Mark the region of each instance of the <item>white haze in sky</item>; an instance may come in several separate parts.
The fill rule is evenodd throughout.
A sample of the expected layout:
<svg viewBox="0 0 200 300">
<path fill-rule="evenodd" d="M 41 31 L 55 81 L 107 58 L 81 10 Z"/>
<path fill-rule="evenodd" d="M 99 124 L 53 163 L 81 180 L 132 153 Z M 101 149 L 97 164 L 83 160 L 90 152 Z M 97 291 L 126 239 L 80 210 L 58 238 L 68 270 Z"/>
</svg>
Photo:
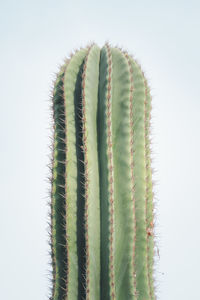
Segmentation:
<svg viewBox="0 0 200 300">
<path fill-rule="evenodd" d="M 155 184 L 154 188 L 156 204 L 156 230 L 160 259 L 157 256 L 156 281 L 158 300 L 199 300 L 200 239 L 200 199 L 199 192 L 200 144 L 199 137 L 200 93 L 199 89 L 200 49 L 200 6 L 199 1 L 163 1 L 131 0 L 117 1 L 43 0 L 24 0 L 15 1 L 7 0 L 0 3 L 0 81 L 1 101 L 0 118 L 1 138 L 0 159 L 1 171 L 0 248 L 0 298 L 6 300 L 47 300 L 49 292 L 48 271 L 50 262 L 47 230 L 48 212 L 47 204 L 49 187 L 47 180 L 49 173 L 47 165 L 50 161 L 48 157 L 51 132 L 50 103 L 49 99 L 52 83 L 59 66 L 72 50 L 93 40 L 101 47 L 107 39 L 112 45 L 124 46 L 140 62 L 150 84 L 153 98 L 152 125 L 152 153 Z"/>
</svg>

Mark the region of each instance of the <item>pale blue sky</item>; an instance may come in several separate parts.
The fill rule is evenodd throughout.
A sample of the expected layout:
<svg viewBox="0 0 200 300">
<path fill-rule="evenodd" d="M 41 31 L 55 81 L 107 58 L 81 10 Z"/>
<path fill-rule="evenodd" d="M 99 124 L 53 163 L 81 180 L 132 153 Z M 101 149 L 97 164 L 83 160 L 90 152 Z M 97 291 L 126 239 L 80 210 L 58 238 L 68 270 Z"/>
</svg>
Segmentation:
<svg viewBox="0 0 200 300">
<path fill-rule="evenodd" d="M 199 118 L 200 110 L 199 82 L 200 52 L 200 1 L 153 1 L 142 0 L 106 1 L 75 0 L 71 1 L 58 0 L 12 1 L 8 0 L 0 3 L 0 70 L 1 104 L 0 116 L 1 140 L 1 189 L 0 232 L 1 243 L 0 254 L 0 295 L 3 300 L 48 300 L 49 284 L 47 279 L 49 259 L 48 255 L 49 247 L 47 243 L 47 198 L 49 185 L 46 181 L 48 174 L 48 158 L 51 130 L 49 96 L 54 76 L 63 60 L 75 47 L 84 46 L 92 40 L 101 46 L 108 40 L 111 44 L 122 46 L 135 56 L 141 64 L 151 86 L 153 99 L 152 124 L 153 167 L 157 170 L 154 174 L 157 214 L 157 225 L 156 229 L 160 256 L 157 260 L 156 283 L 159 300 L 199 300 L 200 238 L 199 230 L 200 226 L 199 170 L 200 166 Z"/>
</svg>

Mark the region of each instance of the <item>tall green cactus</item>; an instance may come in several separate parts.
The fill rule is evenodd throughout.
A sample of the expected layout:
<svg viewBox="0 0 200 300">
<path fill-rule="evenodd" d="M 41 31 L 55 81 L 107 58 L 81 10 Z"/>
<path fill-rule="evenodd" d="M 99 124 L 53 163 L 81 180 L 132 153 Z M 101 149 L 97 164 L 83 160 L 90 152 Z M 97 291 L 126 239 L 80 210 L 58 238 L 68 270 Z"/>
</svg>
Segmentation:
<svg viewBox="0 0 200 300">
<path fill-rule="evenodd" d="M 61 67 L 54 86 L 53 97 L 54 132 L 52 174 L 51 207 L 51 251 L 53 271 L 52 300 L 75 300 L 79 299 L 94 300 L 155 300 L 153 273 L 154 257 L 154 235 L 152 178 L 149 131 L 150 127 L 151 98 L 148 85 L 140 66 L 128 53 L 117 48 L 113 48 L 107 43 L 101 50 L 97 45 L 93 44 L 84 49 L 80 49 L 68 60 Z"/>
</svg>

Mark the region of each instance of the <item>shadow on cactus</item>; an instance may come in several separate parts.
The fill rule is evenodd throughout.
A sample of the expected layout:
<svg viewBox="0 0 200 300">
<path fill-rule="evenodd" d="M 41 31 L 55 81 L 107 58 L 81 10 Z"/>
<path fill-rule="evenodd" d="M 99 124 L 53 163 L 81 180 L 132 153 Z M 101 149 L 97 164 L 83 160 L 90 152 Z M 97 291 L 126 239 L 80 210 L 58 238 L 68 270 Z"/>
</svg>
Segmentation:
<svg viewBox="0 0 200 300">
<path fill-rule="evenodd" d="M 61 67 L 54 85 L 53 96 L 53 106 L 54 128 L 51 199 L 51 251 L 53 280 L 51 296 L 51 300 L 129 300 L 155 300 L 154 279 L 154 210 L 153 199 L 150 142 L 151 97 L 149 87 L 139 64 L 126 52 L 106 44 L 101 50 L 95 43 L 74 53 Z"/>
</svg>

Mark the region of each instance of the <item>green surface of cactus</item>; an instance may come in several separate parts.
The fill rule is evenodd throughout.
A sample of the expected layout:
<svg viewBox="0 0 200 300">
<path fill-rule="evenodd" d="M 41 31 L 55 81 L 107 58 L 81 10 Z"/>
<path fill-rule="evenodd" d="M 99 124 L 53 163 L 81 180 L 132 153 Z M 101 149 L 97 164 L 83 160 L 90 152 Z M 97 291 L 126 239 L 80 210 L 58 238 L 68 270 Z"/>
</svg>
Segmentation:
<svg viewBox="0 0 200 300">
<path fill-rule="evenodd" d="M 100 49 L 96 44 L 92 44 L 75 52 L 61 67 L 56 79 L 53 92 L 53 109 L 54 127 L 51 200 L 51 251 L 53 279 L 51 300 L 155 300 L 154 279 L 154 218 L 150 141 L 151 97 L 147 82 L 139 64 L 125 51 L 112 47 L 107 43 Z"/>
</svg>

